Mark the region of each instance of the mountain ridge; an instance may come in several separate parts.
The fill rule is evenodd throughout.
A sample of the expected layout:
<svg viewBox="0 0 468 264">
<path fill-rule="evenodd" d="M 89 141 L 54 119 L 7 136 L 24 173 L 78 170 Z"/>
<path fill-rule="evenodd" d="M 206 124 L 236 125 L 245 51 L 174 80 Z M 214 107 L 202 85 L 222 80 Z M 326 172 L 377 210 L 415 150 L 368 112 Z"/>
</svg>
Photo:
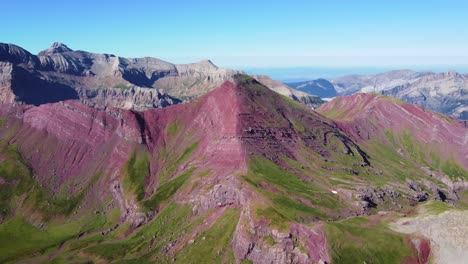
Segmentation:
<svg viewBox="0 0 468 264">
<path fill-rule="evenodd" d="M 37 106 L 3 104 L 0 111 L 2 116 L 0 157 L 4 162 L 0 171 L 9 172 L 7 164 L 14 163 L 30 169 L 26 172 L 2 179 L 12 185 L 0 185 L 3 191 L 11 186 L 25 186 L 11 194 L 2 206 L 10 209 L 2 212 L 3 226 L 10 227 L 21 219 L 22 226 L 30 228 L 32 233 L 44 232 L 47 239 L 40 244 L 31 244 L 27 237 L 14 236 L 0 253 L 0 261 L 28 260 L 46 263 L 50 258 L 66 262 L 103 260 L 107 262 L 128 261 L 178 262 L 197 261 L 231 262 L 248 260 L 257 263 L 311 263 L 330 262 L 345 257 L 350 246 L 344 242 L 337 251 L 334 245 L 348 236 L 337 231 L 347 225 L 400 241 L 380 248 L 372 248 L 376 242 L 351 251 L 355 258 L 367 250 L 391 250 L 396 259 L 417 259 L 422 239 L 397 234 L 375 226 L 363 226 L 350 222 L 354 216 L 376 215 L 378 211 L 403 212 L 415 204 L 432 198 L 456 203 L 466 180 L 452 179 L 458 184 L 443 183 L 430 176 L 421 167 L 419 158 L 402 165 L 399 159 L 387 159 L 378 151 L 382 147 L 366 143 L 354 129 L 358 122 L 345 126 L 326 111 L 315 112 L 308 107 L 276 93 L 249 76 L 239 75 L 204 96 L 187 103 L 142 112 L 113 108 L 99 109 L 87 106 L 75 100 Z M 65 219 L 74 226 L 62 233 L 65 237 L 50 237 Z M 60 245 L 61 250 L 51 255 L 33 253 Z M 331 101 L 322 109 L 336 108 L 339 114 L 341 109 Z M 440 122 L 449 127 L 458 125 L 442 118 Z M 457 145 L 452 141 L 442 141 L 453 150 Z M 400 176 L 401 165 L 410 175 Z M 403 154 L 410 150 L 402 146 Z M 453 130 L 458 135 L 465 131 Z M 421 139 L 415 136 L 415 144 Z"/>
<path fill-rule="evenodd" d="M 39 104 L 46 102 L 53 102 L 70 99 L 78 99 L 86 101 L 99 107 L 116 107 L 126 109 L 143 110 L 163 107 L 200 97 L 217 87 L 227 80 L 233 80 L 234 76 L 243 72 L 218 67 L 209 60 L 186 64 L 173 64 L 153 57 L 133 58 L 125 58 L 116 56 L 112 54 L 99 54 L 82 51 L 74 51 L 62 43 L 56 42 L 49 48 L 40 52 L 37 56 L 13 44 L 0 44 L 0 61 L 2 61 L 2 78 L 4 86 L 0 88 L 2 96 L 0 100 L 10 103 L 16 101 L 20 103 Z M 316 107 L 323 103 L 318 97 L 302 93 L 289 89 L 276 90 L 293 99 Z M 34 93 L 33 98 L 27 96 Z"/>
</svg>

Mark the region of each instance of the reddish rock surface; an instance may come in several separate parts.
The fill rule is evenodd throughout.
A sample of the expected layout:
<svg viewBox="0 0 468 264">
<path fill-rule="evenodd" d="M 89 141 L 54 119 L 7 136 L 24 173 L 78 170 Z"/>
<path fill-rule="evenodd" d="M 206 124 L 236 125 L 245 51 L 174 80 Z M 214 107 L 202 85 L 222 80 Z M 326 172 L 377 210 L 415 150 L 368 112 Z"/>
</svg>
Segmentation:
<svg viewBox="0 0 468 264">
<path fill-rule="evenodd" d="M 468 143 L 468 130 L 458 122 L 448 117 L 399 100 L 377 95 L 362 93 L 349 96 L 338 97 L 319 108 L 318 112 L 322 113 L 327 116 L 331 117 L 344 132 L 358 142 L 366 142 L 367 140 L 377 138 L 385 140 L 384 132 L 388 130 L 398 135 L 406 132 L 410 134 L 414 140 L 421 144 L 434 146 L 444 159 L 452 156 L 466 169 L 468 169 L 468 148 L 465 147 Z"/>
<path fill-rule="evenodd" d="M 0 113 L 6 120 L 0 130 L 1 138 L 8 139 L 10 144 L 16 143 L 23 158 L 32 170 L 35 177 L 45 186 L 57 192 L 63 185 L 72 186 L 70 193 L 91 181 L 94 174 L 103 173 L 94 191 L 102 203 L 109 196 L 120 209 L 122 221 L 131 222 L 135 228 L 149 221 L 158 211 L 144 213 L 135 197 L 127 194 L 122 186 L 121 172 L 133 151 L 149 157 L 149 168 L 143 186 L 145 199 L 150 197 L 165 183 L 191 168 L 195 170 L 194 176 L 207 171 L 202 177 L 192 176 L 184 187 L 176 192 L 171 202 L 190 204 L 195 215 L 201 215 L 212 209 L 221 212 L 223 207 L 237 207 L 241 212 L 231 243 L 234 255 L 238 259 L 248 259 L 258 263 L 300 263 L 329 262 L 331 258 L 322 224 L 316 223 L 311 227 L 306 224 L 294 223 L 280 231 L 271 226 L 267 220 L 256 216 L 254 211 L 257 203 L 270 206 L 274 203 L 239 177 L 248 173 L 249 161 L 256 157 L 270 160 L 283 169 L 291 170 L 283 159 L 300 160 L 304 149 L 315 158 L 330 159 L 344 157 L 358 167 L 372 167 L 367 155 L 355 142 L 364 142 L 368 136 L 380 135 L 378 131 L 408 128 L 419 140 L 428 135 L 416 129 L 417 124 L 429 129 L 428 123 L 438 126 L 434 138 L 449 146 L 450 150 L 463 139 L 464 127 L 451 123 L 437 115 L 412 106 L 397 104 L 384 104 L 379 97 L 363 95 L 350 96 L 350 102 L 337 100 L 333 108 L 342 112 L 341 121 L 334 122 L 304 106 L 273 92 L 252 79 L 248 78 L 232 82 L 228 81 L 210 93 L 190 103 L 140 112 L 110 108 L 99 110 L 75 101 L 68 101 L 38 106 L 16 105 L 1 105 Z M 178 158 L 193 145 L 195 151 L 179 163 L 169 159 Z M 335 202 L 340 206 L 344 204 L 352 206 L 353 190 L 349 190 L 349 198 Z M 290 196 L 302 205 L 313 207 L 312 202 L 303 197 Z M 278 192 L 281 187 L 274 186 L 264 181 L 265 191 Z M 401 114 L 402 122 L 389 121 L 388 114 Z M 323 188 L 326 180 L 321 179 L 313 185 L 318 189 Z M 423 261 L 427 250 L 422 243 L 420 249 Z M 362 110 L 357 112 L 348 106 L 353 103 Z M 167 172 L 167 164 L 176 164 L 172 171 Z M 264 241 L 271 237 L 275 245 L 269 245 Z M 304 177 L 304 184 L 316 179 Z M 332 108 L 327 105 L 320 109 L 324 112 Z M 368 122 L 369 118 L 377 119 L 375 123 Z M 459 150 L 458 154 L 463 155 L 466 150 Z M 388 195 L 396 195 L 392 188 Z M 308 252 L 302 252 L 298 243 Z M 447 130 L 448 136 L 439 134 Z"/>
</svg>

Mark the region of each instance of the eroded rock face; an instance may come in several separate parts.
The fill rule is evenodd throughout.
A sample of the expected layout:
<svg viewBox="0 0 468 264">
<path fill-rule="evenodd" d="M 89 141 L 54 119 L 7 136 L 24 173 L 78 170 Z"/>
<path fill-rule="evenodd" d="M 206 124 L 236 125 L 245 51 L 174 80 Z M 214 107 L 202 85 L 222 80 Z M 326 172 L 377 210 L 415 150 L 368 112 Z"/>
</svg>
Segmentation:
<svg viewBox="0 0 468 264">
<path fill-rule="evenodd" d="M 78 93 L 79 97 L 84 101 L 89 103 L 96 107 L 110 106 L 122 109 L 130 109 L 139 111 L 143 111 L 147 109 L 166 107 L 167 106 L 180 103 L 179 99 L 170 96 L 163 91 L 158 91 L 151 88 L 132 87 L 127 89 L 117 89 L 111 88 L 88 90 L 90 89 L 80 89 Z"/>
<path fill-rule="evenodd" d="M 140 211 L 140 208 L 136 201 L 130 197 L 126 196 L 124 193 L 120 183 L 117 181 L 112 182 L 110 187 L 111 189 L 110 191 L 114 200 L 116 200 L 120 209 L 121 213 L 120 220 L 123 222 L 127 222 L 132 224 L 132 227 L 136 228 L 148 222 L 154 214 L 154 212 L 144 213 Z"/>
<path fill-rule="evenodd" d="M 9 103 L 13 103 L 16 97 L 13 92 L 11 87 L 12 77 L 13 68 L 13 64 L 8 62 L 0 62 L 0 99 L 2 102 Z"/>
<path fill-rule="evenodd" d="M 276 229 L 271 229 L 266 222 L 252 218 L 249 206 L 245 206 L 243 210 L 239 221 L 235 231 L 232 244 L 235 255 L 237 259 L 245 259 L 250 260 L 254 263 L 263 263 L 267 264 L 284 263 L 298 264 L 305 263 L 329 263 L 330 259 L 326 240 L 322 225 L 317 225 L 312 228 L 295 223 L 292 223 L 288 231 L 279 231 Z"/>
</svg>

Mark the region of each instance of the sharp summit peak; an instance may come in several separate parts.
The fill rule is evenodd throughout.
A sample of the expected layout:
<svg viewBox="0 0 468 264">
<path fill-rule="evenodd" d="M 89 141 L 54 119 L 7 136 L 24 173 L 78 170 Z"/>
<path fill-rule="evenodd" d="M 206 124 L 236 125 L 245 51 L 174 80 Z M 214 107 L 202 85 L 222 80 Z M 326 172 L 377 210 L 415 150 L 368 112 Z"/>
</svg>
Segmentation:
<svg viewBox="0 0 468 264">
<path fill-rule="evenodd" d="M 73 51 L 73 50 L 63 43 L 59 42 L 54 42 L 49 48 L 38 53 L 39 56 L 45 55 L 57 53 L 69 52 Z"/>
</svg>

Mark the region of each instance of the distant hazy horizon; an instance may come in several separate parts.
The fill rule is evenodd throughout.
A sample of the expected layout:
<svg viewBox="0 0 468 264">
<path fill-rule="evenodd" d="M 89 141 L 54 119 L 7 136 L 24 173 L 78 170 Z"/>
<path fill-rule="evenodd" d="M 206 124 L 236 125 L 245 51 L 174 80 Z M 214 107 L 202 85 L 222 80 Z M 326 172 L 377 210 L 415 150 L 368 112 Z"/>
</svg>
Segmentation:
<svg viewBox="0 0 468 264">
<path fill-rule="evenodd" d="M 241 70 L 249 74 L 267 75 L 273 79 L 283 82 L 296 82 L 316 79 L 321 78 L 332 78 L 356 74 L 362 75 L 371 74 L 376 74 L 396 70 L 411 70 L 421 72 L 427 71 L 438 72 L 456 71 L 459 73 L 468 73 L 468 65 L 453 66 L 451 65 L 435 65 L 431 66 L 413 66 L 377 67 L 329 67 L 268 67 L 260 68 L 238 67 L 237 70 Z"/>
</svg>

